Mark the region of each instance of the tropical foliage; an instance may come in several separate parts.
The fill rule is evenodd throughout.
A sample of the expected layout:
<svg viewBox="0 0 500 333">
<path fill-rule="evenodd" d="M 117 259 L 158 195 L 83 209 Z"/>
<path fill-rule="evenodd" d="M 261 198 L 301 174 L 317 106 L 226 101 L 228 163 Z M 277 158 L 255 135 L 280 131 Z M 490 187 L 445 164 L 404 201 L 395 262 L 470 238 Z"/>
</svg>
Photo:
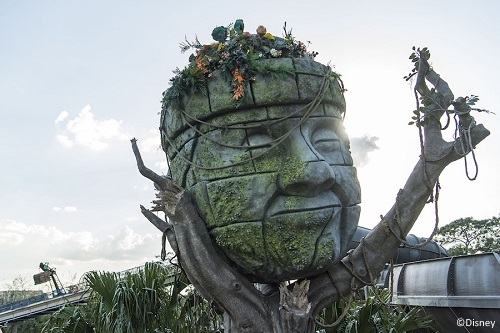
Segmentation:
<svg viewBox="0 0 500 333">
<path fill-rule="evenodd" d="M 169 266 L 159 263 L 146 263 L 143 268 L 123 273 L 101 272 L 90 272 L 84 277 L 93 292 L 86 306 L 76 307 L 66 307 L 54 314 L 44 327 L 44 332 L 65 333 L 85 333 L 89 332 L 116 333 L 149 332 L 153 333 L 198 332 L 217 332 L 222 325 L 222 317 L 213 304 L 202 300 L 200 296 L 189 287 L 189 282 L 183 273 L 175 266 Z"/>
<path fill-rule="evenodd" d="M 381 291 L 370 288 L 366 297 L 362 297 L 349 303 L 344 299 L 323 310 L 322 316 L 319 321 L 325 323 L 333 323 L 346 312 L 344 317 L 338 325 L 324 325 L 324 332 L 329 333 L 337 332 L 348 333 L 379 333 L 426 332 L 436 332 L 437 325 L 431 315 L 425 315 L 423 308 L 417 307 L 401 307 L 388 304 L 390 296 L 390 291 L 386 289 Z"/>
<path fill-rule="evenodd" d="M 89 272 L 85 278 L 93 291 L 87 305 L 78 307 L 68 306 L 52 315 L 45 325 L 43 332 L 60 333 L 86 333 L 97 332 L 106 333 L 131 332 L 178 333 L 185 332 L 212 333 L 223 332 L 223 313 L 213 304 L 203 299 L 189 284 L 188 280 L 179 268 L 158 263 L 148 263 L 141 269 L 127 272 L 123 274 L 104 272 Z M 317 322 L 328 323 L 334 322 L 346 311 L 345 316 L 336 327 L 323 327 L 318 324 L 318 331 L 323 328 L 325 332 L 341 332 L 350 333 L 411 332 L 419 329 L 423 332 L 433 332 L 434 322 L 431 316 L 426 316 L 421 308 L 404 308 L 387 304 L 390 295 L 388 290 L 379 291 L 378 297 L 371 289 L 366 298 L 360 297 L 350 303 L 342 300 L 325 309 Z"/>
</svg>

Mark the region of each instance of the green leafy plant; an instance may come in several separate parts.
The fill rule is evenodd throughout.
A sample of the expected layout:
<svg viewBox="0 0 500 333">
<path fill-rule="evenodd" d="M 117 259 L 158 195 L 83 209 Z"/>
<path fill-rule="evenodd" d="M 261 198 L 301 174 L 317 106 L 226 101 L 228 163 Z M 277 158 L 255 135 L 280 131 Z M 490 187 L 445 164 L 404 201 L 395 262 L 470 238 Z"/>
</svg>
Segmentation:
<svg viewBox="0 0 500 333">
<path fill-rule="evenodd" d="M 413 76 L 417 75 L 420 64 L 420 58 L 422 57 L 426 59 L 427 61 L 430 57 L 430 52 L 427 47 L 425 47 L 421 49 L 414 46 L 412 48 L 413 51 L 409 57 L 409 59 L 413 62 L 414 66 L 409 74 L 403 77 L 407 81 L 409 81 Z"/>
<path fill-rule="evenodd" d="M 387 333 L 420 332 L 435 332 L 438 326 L 432 316 L 425 314 L 423 308 L 419 307 L 402 307 L 388 304 L 390 296 L 390 291 L 386 289 L 374 291 L 373 287 L 369 289 L 366 299 L 361 297 L 349 303 L 344 300 L 339 301 L 324 309 L 321 316 L 323 322 L 334 322 L 346 311 L 344 319 L 340 322 L 338 326 L 333 327 L 325 325 L 324 330 L 328 333 L 338 332 L 349 333 Z"/>
<path fill-rule="evenodd" d="M 216 308 L 214 304 L 205 300 L 191 287 L 187 278 L 177 266 L 166 265 L 161 263 L 146 263 L 143 267 L 122 273 L 106 272 L 88 272 L 84 278 L 93 291 L 86 305 L 66 307 L 53 314 L 46 323 L 43 332 L 60 333 L 85 333 L 90 332 L 113 333 L 141 332 L 160 333 L 181 333 L 186 332 L 213 333 L 222 331 L 222 312 Z"/>
<path fill-rule="evenodd" d="M 202 45 L 198 38 L 191 42 L 187 40 L 180 44 L 181 52 L 185 52 L 192 48 L 196 51 L 189 57 L 189 63 L 183 70 L 177 68 L 174 72 L 175 76 L 170 80 L 170 86 L 163 94 L 163 105 L 180 104 L 184 96 L 199 92 L 206 93 L 206 80 L 210 79 L 216 70 L 220 70 L 231 87 L 231 91 L 236 107 L 245 93 L 245 83 L 255 79 L 256 73 L 277 74 L 291 74 L 290 68 L 279 67 L 272 70 L 264 65 L 259 65 L 257 60 L 275 58 L 299 58 L 308 56 L 314 59 L 318 52 L 308 52 L 306 44 L 296 40 L 286 28 L 286 21 L 284 27 L 285 33 L 284 38 L 275 37 L 263 26 L 259 26 L 254 34 L 244 31 L 244 21 L 239 19 L 232 25 L 216 27 L 211 34 L 215 43 Z"/>
<path fill-rule="evenodd" d="M 491 113 L 487 110 L 473 107 L 479 100 L 479 97 L 475 95 L 459 97 L 450 103 L 455 108 L 452 110 L 443 108 L 443 105 L 447 105 L 443 99 L 443 95 L 432 88 L 429 93 L 425 95 L 421 95 L 417 104 L 417 109 L 414 110 L 409 125 L 426 126 L 429 122 L 439 120 L 435 113 L 444 112 L 449 116 L 451 114 L 459 115 L 473 111 Z M 409 57 L 413 64 L 413 68 L 408 75 L 404 76 L 405 81 L 411 80 L 414 76 L 418 75 L 421 59 L 428 61 L 431 55 L 428 47 L 420 48 L 413 46 L 411 55 Z"/>
<path fill-rule="evenodd" d="M 496 252 L 500 251 L 500 216 L 482 220 L 476 220 L 471 217 L 462 218 L 455 220 L 450 223 L 439 228 L 436 234 L 436 240 L 447 247 L 448 252 L 452 255 L 465 255 L 488 252 Z"/>
</svg>

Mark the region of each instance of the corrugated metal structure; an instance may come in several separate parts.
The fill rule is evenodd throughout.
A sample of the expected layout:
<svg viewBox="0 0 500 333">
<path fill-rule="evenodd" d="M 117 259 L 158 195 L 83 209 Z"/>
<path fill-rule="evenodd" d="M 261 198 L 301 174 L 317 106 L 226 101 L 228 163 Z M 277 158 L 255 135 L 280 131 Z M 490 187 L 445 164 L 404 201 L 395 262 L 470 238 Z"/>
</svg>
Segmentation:
<svg viewBox="0 0 500 333">
<path fill-rule="evenodd" d="M 500 256 L 496 253 L 485 253 L 481 254 L 435 259 L 402 264 L 394 266 L 393 297 L 393 304 L 420 306 L 424 306 L 427 312 L 434 314 L 438 321 L 447 332 L 500 332 L 500 325 L 495 322 L 500 316 Z"/>
</svg>

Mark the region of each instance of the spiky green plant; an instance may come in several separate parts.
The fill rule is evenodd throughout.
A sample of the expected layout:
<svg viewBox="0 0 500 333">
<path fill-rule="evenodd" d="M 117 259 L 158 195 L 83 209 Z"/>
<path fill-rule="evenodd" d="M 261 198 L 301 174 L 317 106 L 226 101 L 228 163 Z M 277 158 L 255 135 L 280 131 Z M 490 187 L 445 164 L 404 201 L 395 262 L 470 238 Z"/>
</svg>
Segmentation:
<svg viewBox="0 0 500 333">
<path fill-rule="evenodd" d="M 158 263 L 146 263 L 143 268 L 126 272 L 121 274 L 109 272 L 88 272 L 84 278 L 93 291 L 86 306 L 66 307 L 54 314 L 45 326 L 44 332 L 59 333 L 87 333 L 91 332 L 110 333 L 149 332 L 153 333 L 214 332 L 222 332 L 222 314 L 217 311 L 214 305 L 206 301 L 191 288 L 188 280 L 179 268 Z"/>
<path fill-rule="evenodd" d="M 347 333 L 394 333 L 413 332 L 418 330 L 418 332 L 437 332 L 437 325 L 432 316 L 426 315 L 424 309 L 420 307 L 402 307 L 387 304 L 390 296 L 389 290 L 374 291 L 370 287 L 367 297 L 363 299 L 357 299 L 350 303 L 344 300 L 335 303 L 322 311 L 320 321 L 327 323 L 333 323 L 346 311 L 346 315 L 340 323 L 334 327 L 329 327 L 325 324 L 324 331 L 328 333 L 338 332 Z M 375 293 L 378 292 L 378 298 Z"/>
</svg>

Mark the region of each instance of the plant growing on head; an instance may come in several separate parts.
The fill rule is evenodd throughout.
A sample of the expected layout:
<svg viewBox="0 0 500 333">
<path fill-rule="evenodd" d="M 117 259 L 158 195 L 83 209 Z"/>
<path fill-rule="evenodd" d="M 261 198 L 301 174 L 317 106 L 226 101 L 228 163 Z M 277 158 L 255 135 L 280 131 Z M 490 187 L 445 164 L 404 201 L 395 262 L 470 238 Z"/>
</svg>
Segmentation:
<svg viewBox="0 0 500 333">
<path fill-rule="evenodd" d="M 232 94 L 236 108 L 241 103 L 241 99 L 245 94 L 245 83 L 254 80 L 256 73 L 262 73 L 275 75 L 292 74 L 293 68 L 282 66 L 275 68 L 259 63 L 258 59 L 283 58 L 299 58 L 307 56 L 314 59 L 318 52 L 308 52 L 306 44 L 295 39 L 292 34 L 292 30 L 287 31 L 285 21 L 284 29 L 285 33 L 283 38 L 276 37 L 267 31 L 264 26 L 259 26 L 254 35 L 244 31 L 244 20 L 238 19 L 232 25 L 215 27 L 211 34 L 215 42 L 211 44 L 202 44 L 197 37 L 191 42 L 186 39 L 180 46 L 183 53 L 191 49 L 195 51 L 189 58 L 189 64 L 183 69 L 177 68 L 174 72 L 175 76 L 170 80 L 170 86 L 163 94 L 163 103 L 166 107 L 171 104 L 180 105 L 184 96 L 196 93 L 206 93 L 206 81 L 212 77 L 215 71 L 219 70 L 228 82 L 228 93 Z"/>
</svg>

